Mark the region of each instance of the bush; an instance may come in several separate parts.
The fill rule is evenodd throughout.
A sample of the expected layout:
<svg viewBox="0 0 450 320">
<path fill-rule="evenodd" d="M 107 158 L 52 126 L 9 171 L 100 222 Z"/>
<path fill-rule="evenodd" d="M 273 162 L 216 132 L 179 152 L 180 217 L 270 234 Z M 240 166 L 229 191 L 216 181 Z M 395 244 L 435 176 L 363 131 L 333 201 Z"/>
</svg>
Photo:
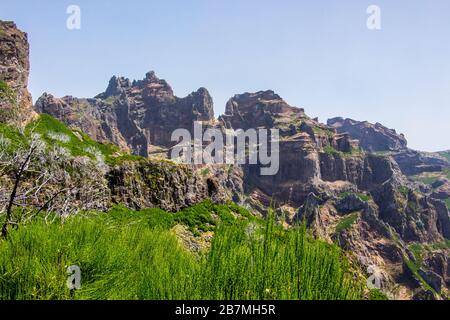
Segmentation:
<svg viewBox="0 0 450 320">
<path fill-rule="evenodd" d="M 347 230 L 356 222 L 359 217 L 359 213 L 354 213 L 350 215 L 346 217 L 345 217 L 337 224 L 336 229 L 336 233 L 339 233 L 345 230 Z"/>
</svg>

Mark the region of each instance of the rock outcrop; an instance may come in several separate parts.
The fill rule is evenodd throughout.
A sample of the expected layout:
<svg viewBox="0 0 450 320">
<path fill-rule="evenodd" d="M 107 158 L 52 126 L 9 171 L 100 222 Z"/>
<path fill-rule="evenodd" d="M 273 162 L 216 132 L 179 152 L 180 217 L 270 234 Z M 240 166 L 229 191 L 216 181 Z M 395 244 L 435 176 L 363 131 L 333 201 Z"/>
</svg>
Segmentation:
<svg viewBox="0 0 450 320">
<path fill-rule="evenodd" d="M 29 47 L 27 34 L 19 30 L 13 22 L 0 21 L 0 122 L 12 122 L 17 125 L 23 125 L 36 115 L 32 108 L 32 101 L 31 96 L 27 88 L 29 72 Z"/>
<path fill-rule="evenodd" d="M 393 153 L 391 154 L 396 161 L 399 165 L 405 175 L 415 175 L 420 174 L 426 172 L 440 172 L 446 168 L 450 168 L 450 162 L 445 158 L 435 153 L 428 153 L 407 149 L 402 151 Z"/>
<path fill-rule="evenodd" d="M 82 131 L 98 141 L 105 142 L 111 142 L 133 153 L 146 157 L 154 151 L 153 146 L 169 148 L 177 143 L 170 140 L 172 132 L 177 129 L 188 129 L 192 134 L 194 121 L 210 122 L 214 121 L 213 101 L 207 90 L 203 87 L 184 98 L 179 98 L 175 96 L 169 84 L 164 80 L 158 79 L 154 72 L 149 72 L 143 80 L 130 82 L 130 80 L 120 77 L 112 77 L 105 92 L 92 99 L 80 99 L 68 96 L 61 98 L 57 98 L 45 93 L 38 99 L 35 108 L 37 112 L 49 114 L 69 125 L 73 129 Z"/>
<path fill-rule="evenodd" d="M 329 119 L 327 123 L 331 127 L 335 128 L 337 132 L 349 134 L 351 138 L 357 140 L 360 147 L 367 152 L 375 152 L 392 156 L 398 164 L 404 174 L 409 176 L 420 174 L 426 172 L 437 172 L 450 167 L 450 161 L 444 156 L 437 153 L 427 153 L 414 150 L 407 148 L 407 142 L 403 134 L 399 134 L 394 130 L 386 127 L 379 123 L 373 124 L 366 121 L 359 121 L 337 117 L 338 118 Z"/>
<path fill-rule="evenodd" d="M 372 124 L 366 121 L 362 122 L 339 117 L 330 119 L 327 122 L 328 125 L 336 129 L 340 133 L 347 133 L 354 139 L 358 140 L 361 147 L 365 150 L 370 152 L 383 151 L 396 151 L 404 149 L 407 147 L 407 142 L 403 134 L 398 134 L 394 129 L 389 129 L 381 124 L 380 123 Z"/>
<path fill-rule="evenodd" d="M 212 176 L 205 176 L 193 166 L 175 164 L 164 160 L 154 160 L 144 161 L 134 161 L 126 162 L 118 166 L 112 167 L 108 172 L 106 176 L 111 194 L 111 203 L 124 204 L 131 208 L 138 210 L 151 207 L 158 207 L 168 211 L 175 212 L 208 199 L 218 203 L 232 200 L 232 195 L 228 194 L 231 188 L 227 188 L 219 183 L 228 181 L 227 177 L 220 180 L 216 177 Z"/>
</svg>

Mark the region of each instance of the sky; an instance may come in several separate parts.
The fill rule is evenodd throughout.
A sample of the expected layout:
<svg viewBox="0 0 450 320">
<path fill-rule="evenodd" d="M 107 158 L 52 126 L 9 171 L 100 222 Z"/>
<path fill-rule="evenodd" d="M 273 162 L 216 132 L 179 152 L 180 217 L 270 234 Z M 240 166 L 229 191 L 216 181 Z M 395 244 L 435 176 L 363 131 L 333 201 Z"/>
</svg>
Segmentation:
<svg viewBox="0 0 450 320">
<path fill-rule="evenodd" d="M 236 94 L 272 89 L 291 105 L 305 108 L 307 114 L 325 123 L 328 118 L 339 116 L 381 123 L 406 135 L 411 148 L 426 151 L 450 150 L 450 1 L 446 0 L 370 0 L 277 0 L 127 0 L 70 0 L 0 0 L 0 19 L 13 21 L 29 35 L 31 68 L 29 85 L 34 101 L 44 92 L 59 96 L 92 97 L 104 91 L 111 76 L 118 75 L 141 80 L 149 70 L 154 70 L 159 77 L 168 80 L 177 96 L 185 96 L 201 87 L 206 87 L 213 96 L 216 116 L 224 112 L 226 101 Z M 69 30 L 65 24 L 70 15 L 66 13 L 68 5 L 78 5 L 81 10 L 81 30 Z M 381 30 L 371 30 L 366 26 L 369 15 L 366 10 L 371 4 L 380 7 Z"/>
</svg>

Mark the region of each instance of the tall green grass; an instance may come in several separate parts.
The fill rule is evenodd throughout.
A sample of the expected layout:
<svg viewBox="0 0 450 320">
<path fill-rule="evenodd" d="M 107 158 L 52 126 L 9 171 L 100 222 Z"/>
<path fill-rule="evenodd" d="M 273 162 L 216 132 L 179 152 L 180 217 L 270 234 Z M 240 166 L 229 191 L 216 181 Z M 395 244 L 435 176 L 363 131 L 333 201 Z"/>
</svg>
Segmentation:
<svg viewBox="0 0 450 320">
<path fill-rule="evenodd" d="M 246 211 L 232 206 L 213 206 L 214 215 L 222 216 L 229 221 L 216 223 L 212 229 L 215 235 L 210 249 L 196 255 L 184 248 L 172 229 L 173 223 L 180 223 L 177 216 L 157 209 L 135 212 L 122 208 L 116 208 L 108 214 L 89 214 L 47 224 L 41 218 L 11 232 L 8 240 L 0 242 L 0 299 L 224 299 L 359 299 L 362 295 L 362 287 L 359 281 L 351 275 L 348 262 L 339 248 L 311 238 L 303 226 L 286 231 L 270 219 L 266 222 L 243 218 L 238 211 Z M 72 265 L 80 266 L 82 274 L 82 288 L 72 295 L 66 286 L 66 268 Z M 192 216 L 204 214 L 205 205 L 190 208 Z M 230 216 L 237 217 L 232 222 Z"/>
</svg>

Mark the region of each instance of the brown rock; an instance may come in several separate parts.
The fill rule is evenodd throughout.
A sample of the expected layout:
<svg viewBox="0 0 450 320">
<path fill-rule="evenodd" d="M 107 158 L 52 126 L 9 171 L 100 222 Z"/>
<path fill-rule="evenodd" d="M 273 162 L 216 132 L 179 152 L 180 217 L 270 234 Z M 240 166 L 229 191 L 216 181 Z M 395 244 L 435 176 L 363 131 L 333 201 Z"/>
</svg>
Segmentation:
<svg viewBox="0 0 450 320">
<path fill-rule="evenodd" d="M 364 150 L 372 152 L 379 151 L 388 151 L 401 150 L 407 148 L 407 142 L 403 134 L 397 134 L 395 130 L 387 128 L 379 123 L 373 124 L 366 121 L 364 122 L 357 121 L 350 119 L 344 119 L 339 117 L 337 118 L 329 119 L 327 123 L 330 126 L 334 128 L 340 133 L 348 133 L 354 139 L 358 139 L 360 145 Z"/>
<path fill-rule="evenodd" d="M 174 130 L 182 128 L 187 129 L 193 134 L 193 121 L 214 122 L 214 116 L 212 99 L 206 89 L 202 88 L 184 98 L 174 96 L 172 89 L 166 81 L 158 79 L 154 72 L 149 72 L 143 80 L 131 82 L 127 79 L 115 77 L 111 79 L 105 92 L 92 99 L 81 99 L 70 97 L 64 97 L 59 99 L 45 93 L 38 100 L 34 109 L 41 113 L 47 113 L 57 118 L 75 129 L 81 130 L 96 140 L 104 142 L 112 142 L 139 155 L 147 157 L 151 151 L 151 145 L 167 148 L 171 147 L 177 143 L 171 141 L 171 135 Z"/>
<path fill-rule="evenodd" d="M 13 22 L 0 21 L 0 115 L 0 122 L 12 122 L 18 125 L 23 125 L 36 116 L 32 108 L 32 101 L 31 96 L 27 88 L 29 72 L 29 47 L 27 34 L 19 30 Z"/>
</svg>

